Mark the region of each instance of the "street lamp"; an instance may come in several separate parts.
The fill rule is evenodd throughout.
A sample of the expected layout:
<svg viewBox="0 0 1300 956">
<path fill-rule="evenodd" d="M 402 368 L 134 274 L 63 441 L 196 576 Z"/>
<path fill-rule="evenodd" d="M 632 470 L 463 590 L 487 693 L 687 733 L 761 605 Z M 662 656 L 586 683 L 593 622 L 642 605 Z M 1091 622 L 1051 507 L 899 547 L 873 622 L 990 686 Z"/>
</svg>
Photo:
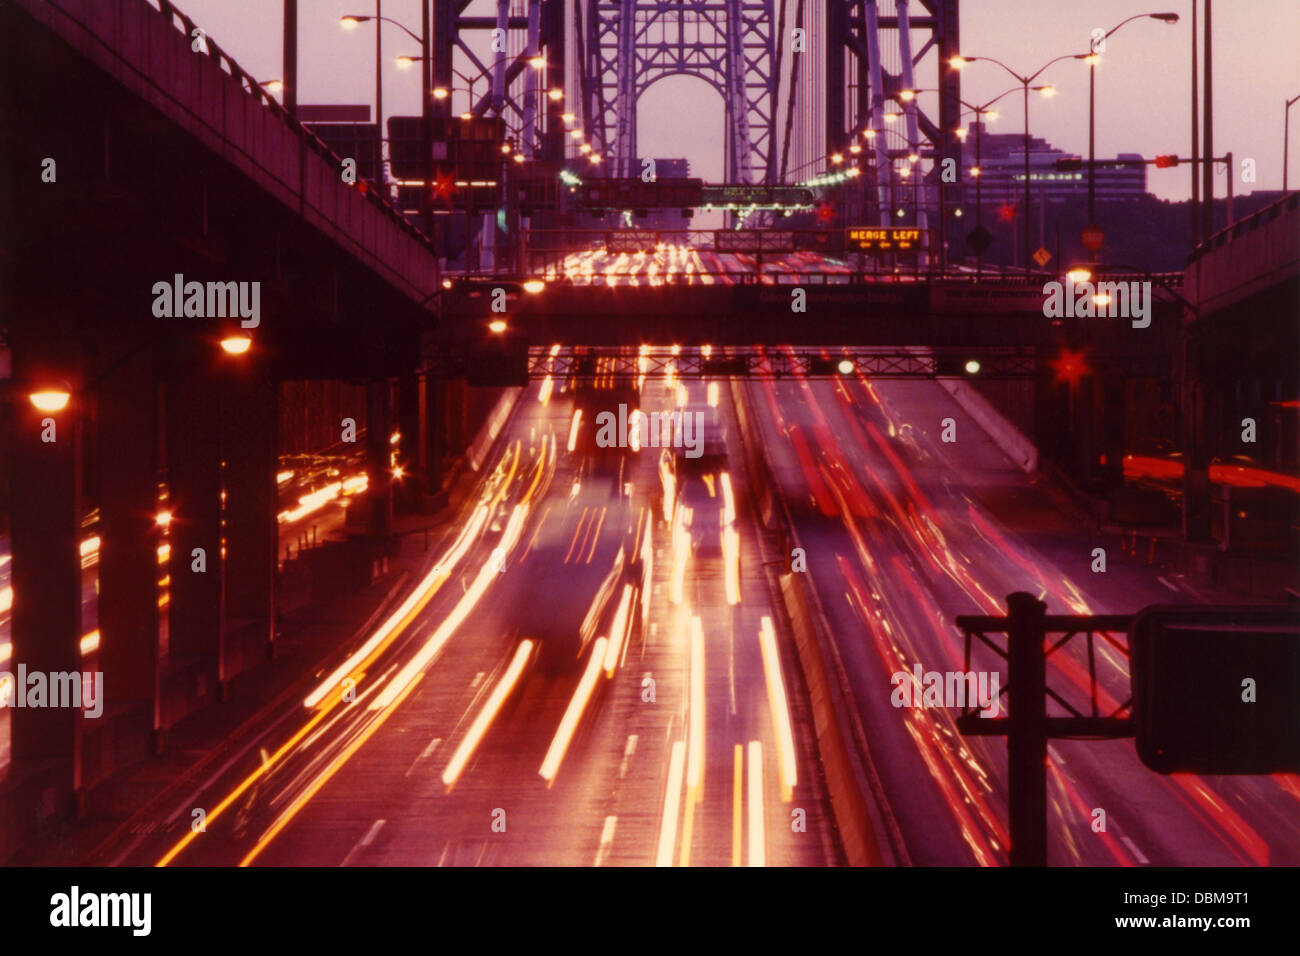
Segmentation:
<svg viewBox="0 0 1300 956">
<path fill-rule="evenodd" d="M 1100 37 L 1093 40 L 1090 45 L 1090 54 L 1084 57 L 1089 66 L 1089 153 L 1088 176 L 1088 226 L 1096 226 L 1095 209 L 1095 68 L 1104 49 L 1105 40 L 1115 33 L 1126 24 L 1135 20 L 1148 18 L 1172 24 L 1179 22 L 1179 15 L 1175 13 L 1146 13 L 1128 17 Z M 1095 262 L 1096 252 L 1090 251 L 1090 258 Z"/>
<path fill-rule="evenodd" d="M 1288 175 L 1287 177 L 1288 158 L 1289 136 L 1289 111 L 1291 106 L 1298 101 L 1300 101 L 1300 95 L 1287 100 L 1285 105 L 1284 126 L 1284 144 L 1283 167 L 1283 193 L 1287 191 Z"/>
<path fill-rule="evenodd" d="M 66 408 L 70 401 L 71 393 L 63 387 L 53 387 L 31 392 L 28 399 L 37 410 L 48 413 L 54 413 L 59 412 Z"/>
<path fill-rule="evenodd" d="M 1020 87 L 1011 87 L 981 105 L 974 105 L 959 99 L 959 104 L 975 114 L 976 124 L 976 150 L 975 163 L 970 170 L 970 175 L 975 179 L 976 187 L 977 227 L 982 229 L 982 131 L 985 117 L 996 120 L 998 113 L 990 108 L 1006 96 L 1016 91 Z M 1046 96 L 1054 94 L 1054 87 L 1041 85 L 1029 88 Z M 937 90 L 906 90 L 899 93 L 900 98 L 908 93 L 931 92 L 941 92 Z M 982 252 L 977 257 L 977 277 L 982 274 Z M 964 144 L 966 138 L 965 130 L 959 128 L 954 132 Z"/>
<path fill-rule="evenodd" d="M 221 347 L 227 354 L 234 355 L 242 355 L 248 352 L 251 347 L 252 341 L 251 337 L 246 333 L 233 333 L 223 338 L 220 342 Z"/>
<path fill-rule="evenodd" d="M 999 60 L 991 57 L 966 57 L 955 55 L 949 61 L 953 68 L 960 69 L 969 63 L 982 61 L 995 63 L 1019 82 L 1023 90 L 1024 116 L 1024 208 L 1025 223 L 1024 232 L 1024 267 L 1026 276 L 1031 275 L 1029 213 L 1031 200 L 1030 189 L 1030 165 L 1029 94 L 1032 82 L 1047 69 L 1058 61 L 1069 59 L 1086 60 L 1091 54 L 1066 54 L 1051 59 L 1032 74 L 1024 75 L 1018 73 Z M 1052 95 L 1047 91 L 1055 92 L 1053 87 L 1044 87 L 1042 91 L 1047 95 Z"/>
<path fill-rule="evenodd" d="M 383 166 L 383 135 L 382 60 L 382 31 L 379 27 L 379 22 L 385 22 L 399 28 L 418 43 L 425 43 L 422 39 L 398 21 L 378 14 L 380 3 L 376 2 L 376 15 L 345 15 L 339 18 L 342 29 L 349 30 L 355 29 L 359 24 L 372 21 L 376 23 L 375 71 L 376 75 L 376 87 L 375 92 L 376 112 L 375 170 L 374 179 L 382 194 L 385 181 Z M 426 55 L 428 50 L 424 48 Z"/>
</svg>

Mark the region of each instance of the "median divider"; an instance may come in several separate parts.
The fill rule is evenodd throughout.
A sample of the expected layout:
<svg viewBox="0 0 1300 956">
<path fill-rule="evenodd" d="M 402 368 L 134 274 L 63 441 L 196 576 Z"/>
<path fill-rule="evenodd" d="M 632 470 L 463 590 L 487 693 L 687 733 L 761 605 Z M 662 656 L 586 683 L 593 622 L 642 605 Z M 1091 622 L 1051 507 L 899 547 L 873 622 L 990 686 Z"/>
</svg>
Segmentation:
<svg viewBox="0 0 1300 956">
<path fill-rule="evenodd" d="M 809 695 L 815 737 L 833 813 L 849 865 L 909 865 L 910 859 L 875 769 L 844 666 L 819 597 L 808 573 L 785 570 L 777 575 L 774 593 L 780 596 L 781 617 L 791 634 Z M 788 568 L 791 548 L 803 547 L 784 498 L 779 494 L 766 456 L 760 452 L 761 443 L 746 391 L 734 378 L 729 382 L 741 428 L 740 441 L 752 488 L 759 489 L 757 503 L 764 528 L 776 536 Z"/>
<path fill-rule="evenodd" d="M 1010 422 L 971 384 L 960 379 L 938 378 L 938 383 L 989 436 L 992 441 L 1019 467 L 1028 474 L 1032 474 L 1038 469 L 1038 453 L 1035 445 L 1015 426 Z"/>
</svg>

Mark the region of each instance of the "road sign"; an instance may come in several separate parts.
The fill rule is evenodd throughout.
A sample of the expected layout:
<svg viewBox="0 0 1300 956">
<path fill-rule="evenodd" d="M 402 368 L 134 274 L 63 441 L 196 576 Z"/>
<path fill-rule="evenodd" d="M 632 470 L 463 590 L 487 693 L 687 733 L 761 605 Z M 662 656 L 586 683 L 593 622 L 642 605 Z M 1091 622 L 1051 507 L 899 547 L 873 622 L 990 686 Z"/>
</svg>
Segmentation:
<svg viewBox="0 0 1300 956">
<path fill-rule="evenodd" d="M 1133 708 L 1139 757 L 1146 766 L 1161 773 L 1260 774 L 1300 772 L 1300 605 L 1213 607 L 1163 605 L 1146 608 L 1136 616 L 1131 629 Z"/>
<path fill-rule="evenodd" d="M 610 253 L 625 253 L 652 252 L 656 250 L 659 242 L 659 235 L 656 231 L 638 230 L 623 230 L 606 233 L 606 251 Z"/>
<path fill-rule="evenodd" d="M 879 227 L 857 226 L 846 229 L 846 247 L 860 251 L 883 252 L 892 252 L 909 251 L 918 247 L 921 239 L 921 229 L 914 227 Z"/>
<path fill-rule="evenodd" d="M 1032 256 L 1034 261 L 1040 268 L 1045 267 L 1052 257 L 1052 254 L 1044 247 L 1040 247 Z"/>
<path fill-rule="evenodd" d="M 704 203 L 719 206 L 733 205 L 739 207 L 757 206 L 762 207 L 778 206 L 809 207 L 815 202 L 812 190 L 806 187 L 757 185 L 727 185 L 703 185 L 700 197 Z"/>
<path fill-rule="evenodd" d="M 787 230 L 720 230 L 714 232 L 714 251 L 722 253 L 752 253 L 765 252 L 778 253 L 793 252 L 795 248 L 795 239 L 793 231 Z"/>
<path fill-rule="evenodd" d="M 1085 249 L 1091 252 L 1095 252 L 1101 249 L 1104 243 L 1105 235 L 1101 227 L 1095 224 L 1088 224 L 1082 229 L 1080 238 Z"/>
<path fill-rule="evenodd" d="M 702 179 L 664 177 L 648 182 L 635 178 L 595 178 L 584 180 L 580 199 L 583 207 L 594 210 L 626 210 L 672 208 L 685 209 L 701 205 Z"/>
<path fill-rule="evenodd" d="M 981 224 L 979 224 L 967 234 L 965 238 L 968 245 L 976 255 L 982 255 L 992 242 L 993 238 L 992 234 Z"/>
</svg>

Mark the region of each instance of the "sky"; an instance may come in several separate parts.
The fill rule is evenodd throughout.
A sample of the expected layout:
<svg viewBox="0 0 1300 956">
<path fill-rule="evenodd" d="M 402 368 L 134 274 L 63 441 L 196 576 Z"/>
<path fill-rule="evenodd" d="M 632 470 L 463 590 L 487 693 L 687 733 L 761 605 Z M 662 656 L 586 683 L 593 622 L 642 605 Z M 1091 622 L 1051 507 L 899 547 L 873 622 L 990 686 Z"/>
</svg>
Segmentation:
<svg viewBox="0 0 1300 956">
<path fill-rule="evenodd" d="M 1087 51 L 1093 28 L 1107 30 L 1134 13 L 1178 12 L 1181 21 L 1172 25 L 1146 19 L 1132 21 L 1107 41 L 1106 55 L 1097 69 L 1097 156 L 1125 153 L 1190 155 L 1191 0 L 963 0 L 960 27 L 963 54 L 996 58 L 1025 75 L 1056 55 Z M 1282 187 L 1284 101 L 1300 93 L 1300 0 L 1218 0 L 1213 18 L 1214 153 L 1234 152 L 1237 194 Z M 374 96 L 374 26 L 368 23 L 343 31 L 337 19 L 345 13 L 374 13 L 376 0 L 299 0 L 299 103 L 372 103 Z M 639 142 L 641 155 L 690 158 L 693 174 L 715 181 L 721 180 L 723 108 L 720 98 L 699 80 L 675 77 L 652 86 L 639 103 Z M 282 70 L 281 5 L 277 0 L 174 0 L 253 76 L 278 79 Z M 1030 131 L 1060 149 L 1086 156 L 1088 143 L 1088 69 L 1080 62 L 1064 61 L 1051 67 L 1037 82 L 1053 84 L 1058 95 L 1031 103 Z M 418 44 L 399 29 L 384 25 L 384 79 L 385 115 L 419 113 L 417 71 L 397 69 L 393 61 L 400 54 L 419 54 Z M 992 63 L 973 63 L 963 73 L 962 99 L 984 103 L 1016 82 Z M 1162 199 L 1181 200 L 1191 195 L 1189 167 L 1148 170 L 1148 189 Z M 382 0 L 383 13 L 420 32 L 420 0 Z M 1300 185 L 1300 105 L 1292 107 L 1290 186 Z M 1010 96 L 1008 107 L 990 127 L 997 132 L 1023 132 L 1020 108 Z M 468 14 L 490 15 L 496 6 L 488 0 L 476 0 Z M 1242 160 L 1254 160 L 1256 182 L 1245 181 Z M 922 94 L 922 107 L 934 117 L 938 108 L 931 94 Z M 1216 176 L 1216 196 L 1226 192 L 1225 172 Z"/>
</svg>

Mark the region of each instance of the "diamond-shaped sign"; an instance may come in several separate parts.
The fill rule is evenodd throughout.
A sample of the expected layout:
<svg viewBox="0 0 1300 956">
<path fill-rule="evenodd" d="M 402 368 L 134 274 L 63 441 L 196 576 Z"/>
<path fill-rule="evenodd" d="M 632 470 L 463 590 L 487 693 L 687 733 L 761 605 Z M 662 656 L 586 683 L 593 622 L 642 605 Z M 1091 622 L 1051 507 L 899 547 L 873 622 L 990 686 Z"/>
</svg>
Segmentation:
<svg viewBox="0 0 1300 956">
<path fill-rule="evenodd" d="M 1045 267 L 1048 262 L 1052 258 L 1052 254 L 1044 247 L 1040 247 L 1032 256 L 1033 260 L 1040 268 Z"/>
<path fill-rule="evenodd" d="M 970 231 L 965 238 L 968 245 L 977 255 L 982 255 L 984 252 L 993 241 L 993 235 L 981 224 Z"/>
</svg>

